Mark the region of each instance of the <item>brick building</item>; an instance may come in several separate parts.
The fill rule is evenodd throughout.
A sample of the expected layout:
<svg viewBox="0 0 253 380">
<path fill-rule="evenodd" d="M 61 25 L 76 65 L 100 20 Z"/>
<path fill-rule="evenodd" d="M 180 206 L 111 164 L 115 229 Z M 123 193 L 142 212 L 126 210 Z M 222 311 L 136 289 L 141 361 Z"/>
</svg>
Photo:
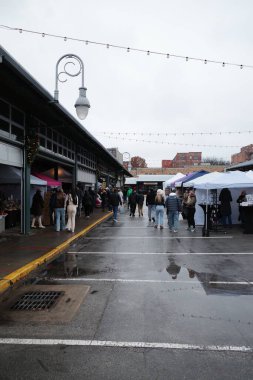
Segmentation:
<svg viewBox="0 0 253 380">
<path fill-rule="evenodd" d="M 240 152 L 232 155 L 231 158 L 231 164 L 238 164 L 243 162 L 246 161 L 253 159 L 253 144 L 251 144 L 241 148 Z"/>
<path fill-rule="evenodd" d="M 201 164 L 202 156 L 202 152 L 189 152 L 187 153 L 177 153 L 173 160 L 162 160 L 162 168 L 176 168 L 192 166 L 199 165 Z"/>
</svg>

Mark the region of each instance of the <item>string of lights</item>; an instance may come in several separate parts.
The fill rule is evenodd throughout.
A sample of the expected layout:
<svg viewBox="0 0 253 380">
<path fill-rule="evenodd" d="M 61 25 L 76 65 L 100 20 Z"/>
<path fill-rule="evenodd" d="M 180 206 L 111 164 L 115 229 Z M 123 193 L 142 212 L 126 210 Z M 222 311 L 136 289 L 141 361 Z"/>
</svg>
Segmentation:
<svg viewBox="0 0 253 380">
<path fill-rule="evenodd" d="M 129 138 L 114 136 L 110 136 L 105 135 L 108 139 L 112 139 L 121 140 L 138 142 L 147 143 L 158 144 L 169 145 L 180 146 L 205 147 L 224 148 L 239 148 L 242 146 L 234 145 L 223 145 L 203 144 L 199 144 L 191 143 L 193 144 L 187 143 L 170 142 L 164 141 L 147 140 L 141 139 Z"/>
<path fill-rule="evenodd" d="M 167 133 L 167 132 L 162 133 L 142 132 L 112 132 L 108 131 L 104 132 L 97 132 L 97 133 L 105 135 L 117 135 L 126 136 L 131 135 L 136 136 L 134 135 L 147 136 L 179 136 L 192 135 L 190 136 L 198 135 L 202 136 L 203 135 L 211 135 L 209 136 L 216 135 L 223 135 L 244 134 L 249 134 L 253 133 L 253 131 L 249 130 L 247 131 L 229 131 L 209 132 L 171 132 Z"/>
<path fill-rule="evenodd" d="M 0 25 L 0 28 L 10 31 L 16 31 L 20 33 L 28 33 L 32 34 L 39 35 L 44 38 L 49 37 L 60 39 L 64 41 L 73 41 L 83 43 L 86 45 L 90 44 L 100 46 L 106 47 L 107 49 L 112 48 L 120 49 L 124 50 L 129 53 L 130 52 L 134 52 L 143 53 L 149 56 L 152 55 L 157 55 L 162 56 L 168 59 L 171 58 L 182 59 L 187 62 L 192 61 L 197 61 L 201 62 L 205 64 L 209 63 L 221 65 L 223 67 L 228 66 L 232 66 L 237 67 L 241 69 L 246 68 L 252 69 L 253 65 L 234 63 L 222 60 L 214 60 L 194 57 L 183 55 L 172 54 L 167 52 L 163 52 L 138 48 L 131 47 L 120 45 L 118 45 L 102 42 L 93 41 L 85 39 L 66 36 L 37 31 L 25 29 L 17 27 L 11 27 L 7 25 Z"/>
</svg>

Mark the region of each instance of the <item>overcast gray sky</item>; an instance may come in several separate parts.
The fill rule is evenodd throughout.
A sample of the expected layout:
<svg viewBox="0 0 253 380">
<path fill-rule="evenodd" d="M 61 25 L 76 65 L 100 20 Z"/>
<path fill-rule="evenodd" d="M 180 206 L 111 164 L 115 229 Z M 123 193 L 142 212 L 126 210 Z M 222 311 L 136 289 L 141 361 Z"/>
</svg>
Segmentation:
<svg viewBox="0 0 253 380">
<path fill-rule="evenodd" d="M 91 104 L 91 109 L 83 125 L 107 147 L 118 147 L 121 152 L 129 152 L 131 156 L 139 155 L 145 158 L 149 166 L 161 166 L 161 159 L 172 159 L 177 152 L 202 151 L 204 157 L 212 156 L 230 159 L 231 155 L 239 151 L 239 147 L 228 148 L 224 147 L 228 145 L 243 146 L 252 143 L 253 134 L 240 134 L 205 136 L 151 136 L 130 135 L 125 138 L 132 138 L 158 141 L 159 143 L 134 142 L 122 139 L 122 135 L 116 135 L 118 139 L 109 139 L 103 132 L 167 133 L 196 132 L 253 131 L 252 83 L 253 69 L 233 67 L 201 62 L 140 53 L 69 41 L 6 30 L 0 28 L 0 44 L 53 95 L 55 76 L 55 64 L 62 54 L 72 53 L 79 55 L 84 62 L 87 96 Z M 253 5 L 252 0 L 127 0 L 53 0 L 0 0 L 0 24 L 54 34 L 94 41 L 192 57 L 243 64 L 253 65 L 253 25 L 252 21 Z M 80 84 L 81 76 L 60 85 L 60 101 L 71 113 L 76 114 L 73 105 L 77 97 L 77 89 Z M 204 147 L 184 145 L 179 144 L 213 144 L 221 147 Z"/>
</svg>

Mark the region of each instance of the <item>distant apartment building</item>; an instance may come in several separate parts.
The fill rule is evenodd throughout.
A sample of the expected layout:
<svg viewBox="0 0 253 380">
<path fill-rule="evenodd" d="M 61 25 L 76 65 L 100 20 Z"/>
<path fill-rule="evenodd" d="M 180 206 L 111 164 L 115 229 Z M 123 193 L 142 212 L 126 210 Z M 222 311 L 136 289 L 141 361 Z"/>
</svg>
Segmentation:
<svg viewBox="0 0 253 380">
<path fill-rule="evenodd" d="M 241 148 L 240 152 L 232 155 L 231 158 L 231 164 L 238 164 L 243 162 L 246 161 L 253 159 L 253 144 L 251 144 Z"/>
<path fill-rule="evenodd" d="M 179 168 L 191 166 L 196 166 L 201 164 L 202 158 L 202 152 L 189 152 L 187 153 L 177 153 L 173 160 L 162 160 L 162 168 Z"/>
<path fill-rule="evenodd" d="M 162 168 L 171 168 L 172 166 L 172 160 L 162 160 Z"/>
<path fill-rule="evenodd" d="M 107 148 L 108 151 L 122 164 L 123 164 L 123 154 L 119 152 L 118 148 Z"/>
</svg>

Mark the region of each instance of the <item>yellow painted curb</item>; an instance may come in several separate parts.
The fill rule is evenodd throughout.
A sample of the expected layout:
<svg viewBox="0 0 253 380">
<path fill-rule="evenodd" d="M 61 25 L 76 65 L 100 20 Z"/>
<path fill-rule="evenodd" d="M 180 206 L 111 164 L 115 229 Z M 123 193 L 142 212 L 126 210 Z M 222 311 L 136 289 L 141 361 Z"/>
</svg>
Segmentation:
<svg viewBox="0 0 253 380">
<path fill-rule="evenodd" d="M 31 272 L 36 269 L 40 266 L 52 260 L 64 250 L 73 242 L 90 231 L 92 229 L 105 220 L 112 216 L 112 211 L 104 216 L 76 234 L 45 254 L 13 272 L 3 278 L 5 279 L 0 280 L 0 293 L 4 292 L 8 288 L 15 283 L 25 277 Z"/>
</svg>

